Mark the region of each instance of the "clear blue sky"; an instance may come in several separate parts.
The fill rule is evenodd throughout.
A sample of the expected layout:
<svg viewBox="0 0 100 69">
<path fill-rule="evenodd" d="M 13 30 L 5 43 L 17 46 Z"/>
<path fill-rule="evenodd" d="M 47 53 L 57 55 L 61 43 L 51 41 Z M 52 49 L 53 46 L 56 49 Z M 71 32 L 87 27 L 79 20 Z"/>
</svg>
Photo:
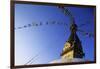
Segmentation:
<svg viewBox="0 0 100 69">
<path fill-rule="evenodd" d="M 15 28 L 30 24 L 32 24 L 34 22 L 38 24 L 41 22 L 45 25 L 39 26 L 34 26 L 26 28 L 20 29 L 16 29 L 15 32 L 15 64 L 18 65 L 22 65 L 26 63 L 31 59 L 34 57 L 35 57 L 32 63 L 33 64 L 43 64 L 48 63 L 56 59 L 59 59 L 61 57 L 60 54 L 61 53 L 64 46 L 64 44 L 68 38 L 70 34 L 69 26 L 70 22 L 69 17 L 64 15 L 64 13 L 56 6 L 52 6 L 38 5 L 20 4 L 16 4 L 15 7 Z M 95 8 L 89 8 L 69 7 L 65 7 L 68 8 L 70 10 L 75 19 L 75 22 L 78 26 L 84 23 L 88 24 L 86 25 L 78 28 L 87 32 L 94 32 L 94 11 L 93 9 Z M 83 52 L 84 50 L 85 55 L 85 59 L 92 61 L 94 60 L 94 38 L 82 35 L 82 33 L 77 32 L 77 33 L 79 37 L 82 42 Z M 48 21 L 54 21 L 62 23 L 64 23 L 68 24 L 67 28 L 66 29 L 66 35 L 64 34 L 65 30 L 65 29 L 64 25 L 46 25 L 44 24 Z"/>
</svg>

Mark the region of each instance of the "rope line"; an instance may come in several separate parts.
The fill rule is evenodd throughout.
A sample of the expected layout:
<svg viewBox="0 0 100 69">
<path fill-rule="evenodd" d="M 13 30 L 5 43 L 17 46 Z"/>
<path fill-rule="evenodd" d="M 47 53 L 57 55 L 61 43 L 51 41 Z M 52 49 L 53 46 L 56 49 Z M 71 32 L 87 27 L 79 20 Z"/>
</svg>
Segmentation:
<svg viewBox="0 0 100 69">
<path fill-rule="evenodd" d="M 35 27 L 36 26 L 37 28 L 37 26 L 50 25 L 63 25 L 68 26 L 65 22 L 61 22 L 51 21 L 53 22 L 49 22 L 41 23 L 43 22 L 38 23 L 34 23 L 34 22 L 20 27 L 16 27 L 15 30 L 26 28 L 34 26 Z"/>
</svg>

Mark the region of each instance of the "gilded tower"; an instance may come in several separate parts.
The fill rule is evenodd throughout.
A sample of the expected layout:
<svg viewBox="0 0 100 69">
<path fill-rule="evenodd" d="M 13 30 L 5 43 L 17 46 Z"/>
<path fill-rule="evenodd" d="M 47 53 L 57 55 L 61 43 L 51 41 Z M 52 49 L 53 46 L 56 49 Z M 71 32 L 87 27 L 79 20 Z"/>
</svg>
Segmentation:
<svg viewBox="0 0 100 69">
<path fill-rule="evenodd" d="M 70 60 L 74 58 L 83 58 L 85 54 L 84 55 L 83 51 L 80 39 L 78 37 L 76 32 L 77 30 L 77 25 L 74 23 L 72 23 L 70 27 L 71 34 L 70 35 L 70 36 L 66 42 L 65 41 L 64 47 L 61 54 L 62 59 L 69 59 Z"/>
</svg>

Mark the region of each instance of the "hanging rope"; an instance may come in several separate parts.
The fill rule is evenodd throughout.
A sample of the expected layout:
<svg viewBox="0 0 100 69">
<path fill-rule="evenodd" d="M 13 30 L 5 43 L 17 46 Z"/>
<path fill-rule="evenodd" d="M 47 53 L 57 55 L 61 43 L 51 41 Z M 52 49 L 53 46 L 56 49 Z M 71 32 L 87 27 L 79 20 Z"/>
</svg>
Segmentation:
<svg viewBox="0 0 100 69">
<path fill-rule="evenodd" d="M 82 33 L 83 35 L 91 37 L 94 37 L 94 34 L 90 32 L 86 32 L 82 30 L 78 29 L 78 31 Z"/>
<path fill-rule="evenodd" d="M 23 65 L 27 65 L 28 64 L 36 58 L 39 54 L 36 55 L 26 63 Z"/>
<path fill-rule="evenodd" d="M 62 22 L 50 21 L 52 22 L 48 22 L 42 23 L 43 22 L 37 23 L 33 22 L 33 23 L 25 25 L 20 27 L 16 27 L 15 30 L 26 28 L 31 27 L 36 27 L 46 25 L 63 25 L 67 26 L 67 24 L 63 22 Z"/>
<path fill-rule="evenodd" d="M 64 14 L 70 17 L 70 19 L 71 23 L 69 24 L 75 23 L 73 15 L 71 13 L 67 7 L 67 9 L 62 5 L 58 6 L 58 8 L 60 8 Z"/>
</svg>

